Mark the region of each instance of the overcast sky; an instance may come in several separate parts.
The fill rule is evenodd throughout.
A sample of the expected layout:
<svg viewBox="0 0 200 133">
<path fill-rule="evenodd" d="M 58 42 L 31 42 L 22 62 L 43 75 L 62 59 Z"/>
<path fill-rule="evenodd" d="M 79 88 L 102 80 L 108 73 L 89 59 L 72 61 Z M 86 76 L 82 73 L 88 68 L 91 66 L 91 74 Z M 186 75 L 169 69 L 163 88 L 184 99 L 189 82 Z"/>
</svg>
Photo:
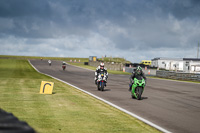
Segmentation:
<svg viewBox="0 0 200 133">
<path fill-rule="evenodd" d="M 108 57 L 123 57 L 132 62 L 139 62 L 145 59 L 150 60 L 156 57 L 161 57 L 196 58 L 198 41 L 200 41 L 200 0 L 0 0 L 0 55 L 14 55 L 37 56 L 66 57 L 85 57 L 94 56 L 101 57 L 106 55 Z"/>
</svg>

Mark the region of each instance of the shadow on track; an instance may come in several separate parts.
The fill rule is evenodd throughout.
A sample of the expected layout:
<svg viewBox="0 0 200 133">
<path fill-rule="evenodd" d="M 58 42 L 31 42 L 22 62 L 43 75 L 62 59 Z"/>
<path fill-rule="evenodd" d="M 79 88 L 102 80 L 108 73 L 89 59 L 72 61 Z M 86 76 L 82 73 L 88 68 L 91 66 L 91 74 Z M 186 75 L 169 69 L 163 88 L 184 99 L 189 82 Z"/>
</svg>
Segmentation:
<svg viewBox="0 0 200 133">
<path fill-rule="evenodd" d="M 149 98 L 147 97 L 141 97 L 141 100 L 145 100 Z M 130 98 L 136 100 L 136 98 L 134 97 Z"/>
<path fill-rule="evenodd" d="M 147 97 L 142 97 L 141 100 L 145 100 L 149 98 Z"/>
</svg>

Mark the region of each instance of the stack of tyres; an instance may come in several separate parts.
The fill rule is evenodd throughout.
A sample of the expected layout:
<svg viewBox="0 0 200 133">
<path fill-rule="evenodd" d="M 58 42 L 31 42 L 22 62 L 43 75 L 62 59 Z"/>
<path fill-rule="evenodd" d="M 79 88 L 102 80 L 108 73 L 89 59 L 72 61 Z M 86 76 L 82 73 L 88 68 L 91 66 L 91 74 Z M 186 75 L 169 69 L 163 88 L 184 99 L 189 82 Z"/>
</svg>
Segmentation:
<svg viewBox="0 0 200 133">
<path fill-rule="evenodd" d="M 29 126 L 26 122 L 18 120 L 18 118 L 17 118 L 11 113 L 9 113 L 1 109 L 0 110 L 0 133 L 35 133 L 34 129 Z"/>
</svg>

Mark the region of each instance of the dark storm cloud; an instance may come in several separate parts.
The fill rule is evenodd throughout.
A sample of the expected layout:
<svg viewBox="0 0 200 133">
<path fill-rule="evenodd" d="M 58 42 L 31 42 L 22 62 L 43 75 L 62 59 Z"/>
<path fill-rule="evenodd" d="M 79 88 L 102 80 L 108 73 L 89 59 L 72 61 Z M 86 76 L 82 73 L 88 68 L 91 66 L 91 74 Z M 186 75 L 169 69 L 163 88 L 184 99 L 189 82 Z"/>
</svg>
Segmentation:
<svg viewBox="0 0 200 133">
<path fill-rule="evenodd" d="M 33 0 L 1 0 L 0 3 L 0 16 L 3 17 L 13 18 L 20 17 L 31 17 L 38 16 L 47 18 L 51 16 L 51 10 L 49 5 L 47 1 L 35 0 L 31 1 Z"/>
<path fill-rule="evenodd" d="M 157 54 L 164 54 L 174 56 L 170 52 L 178 49 L 181 51 L 188 50 L 193 51 L 192 47 L 195 47 L 198 41 L 200 33 L 200 0 L 115 0 L 0 0 L 0 45 L 7 45 L 3 47 L 9 51 L 12 45 L 20 45 L 20 52 L 35 45 L 41 48 L 48 47 L 52 53 L 57 53 L 56 55 L 63 56 L 59 52 L 66 50 L 70 55 L 72 50 L 82 49 L 82 51 L 77 53 L 88 56 L 91 51 L 95 54 L 100 55 L 104 50 L 106 55 L 121 56 L 130 56 L 130 54 L 125 54 L 135 52 L 136 56 L 140 51 L 148 50 L 153 56 L 155 50 Z M 140 58 L 151 57 L 147 54 L 144 54 L 145 57 L 141 56 Z M 34 55 L 36 55 L 37 51 L 33 51 Z"/>
<path fill-rule="evenodd" d="M 93 26 L 93 22 L 98 16 L 95 11 L 91 11 L 96 9 L 94 8 L 87 7 L 87 1 L 58 1 L 42 0 L 44 1 L 36 0 L 32 1 L 22 0 L 6 0 L 4 1 L 0 1 L 0 18 L 8 21 L 12 21 L 12 28 L 4 29 L 1 27 L 1 33 L 5 34 L 9 34 L 21 37 L 40 38 L 53 37 L 60 36 L 64 34 L 88 34 L 87 30 Z"/>
<path fill-rule="evenodd" d="M 0 32 L 1 35 L 5 34 L 10 35 L 12 35 L 22 37 L 38 37 L 41 35 L 45 37 L 47 35 L 42 31 L 47 29 L 48 28 L 43 29 L 42 27 L 45 27 L 45 21 L 47 22 L 47 26 L 49 22 L 47 21 L 51 19 L 51 10 L 49 5 L 47 1 L 33 0 L 35 1 L 23 0 L 1 0 L 0 3 L 0 19 L 6 23 L 6 21 L 10 21 L 12 24 L 12 28 L 5 29 L 1 29 L 4 28 L 0 26 L 1 31 Z"/>
<path fill-rule="evenodd" d="M 58 1 L 48 0 L 36 0 L 32 1 L 26 0 L 0 0 L 0 18 L 7 18 L 12 20 L 14 27 L 11 29 L 4 29 L 3 32 L 7 34 L 12 34 L 20 36 L 31 37 L 54 37 L 53 31 L 58 33 L 56 34 L 78 34 L 81 32 L 86 34 L 88 30 L 92 30 L 99 26 L 94 23 L 98 20 L 108 20 L 112 23 L 116 24 L 125 28 L 130 28 L 128 27 L 133 26 L 128 23 L 128 16 L 134 16 L 138 20 L 142 22 L 150 18 L 154 19 L 155 17 L 166 16 L 170 13 L 176 17 L 179 18 L 194 17 L 198 17 L 200 12 L 199 7 L 199 2 L 194 0 L 191 1 L 187 0 L 176 1 L 176 0 L 165 2 L 167 1 L 142 0 L 138 1 L 128 0 L 123 1 L 123 0 L 108 1 L 106 0 L 97 1 L 89 0 L 62 0 Z M 151 20 L 148 22 L 151 23 Z"/>
<path fill-rule="evenodd" d="M 162 2 L 161 6 L 166 4 L 168 6 L 163 6 L 163 10 L 167 11 L 165 12 L 170 12 L 172 14 L 177 18 L 179 19 L 192 18 L 199 18 L 200 14 L 200 1 L 198 0 L 175 0 L 167 2 L 166 2 L 163 4 Z"/>
</svg>

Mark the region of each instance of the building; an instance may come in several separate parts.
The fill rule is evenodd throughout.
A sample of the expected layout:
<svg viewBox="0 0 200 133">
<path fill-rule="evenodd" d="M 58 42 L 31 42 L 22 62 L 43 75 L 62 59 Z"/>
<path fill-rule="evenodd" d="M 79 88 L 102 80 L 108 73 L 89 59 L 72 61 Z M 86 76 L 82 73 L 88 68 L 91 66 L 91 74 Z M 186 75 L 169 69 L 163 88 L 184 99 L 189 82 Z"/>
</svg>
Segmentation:
<svg viewBox="0 0 200 133">
<path fill-rule="evenodd" d="M 89 61 L 97 61 L 97 56 L 89 56 Z"/>
<path fill-rule="evenodd" d="M 184 71 L 186 72 L 193 73 L 200 73 L 200 58 L 183 58 L 184 64 L 184 69 L 185 67 Z"/>
<path fill-rule="evenodd" d="M 178 68 L 176 67 L 182 66 L 183 60 L 184 59 L 178 58 L 154 58 L 153 60 L 152 58 L 151 66 L 153 67 L 157 67 L 163 69 L 170 70 L 174 70 Z M 182 69 L 181 67 L 180 70 Z"/>
<path fill-rule="evenodd" d="M 151 66 L 154 67 L 158 67 L 160 69 L 164 69 L 172 71 L 188 72 L 191 73 L 200 73 L 200 59 L 196 58 L 154 58 L 153 60 L 152 58 Z"/>
</svg>

